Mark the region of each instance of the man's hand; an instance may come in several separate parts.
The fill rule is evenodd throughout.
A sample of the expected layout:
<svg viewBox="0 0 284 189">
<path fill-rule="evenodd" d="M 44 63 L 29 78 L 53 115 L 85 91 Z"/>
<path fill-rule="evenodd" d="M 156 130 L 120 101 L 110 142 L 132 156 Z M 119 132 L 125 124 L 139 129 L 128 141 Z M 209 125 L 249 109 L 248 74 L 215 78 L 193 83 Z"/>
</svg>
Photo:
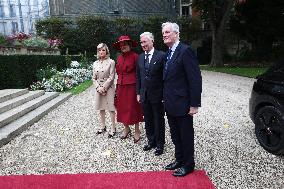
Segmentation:
<svg viewBox="0 0 284 189">
<path fill-rule="evenodd" d="M 140 96 L 141 95 L 137 95 L 137 102 L 140 103 L 141 103 Z"/>
<path fill-rule="evenodd" d="M 198 113 L 198 107 L 190 107 L 190 110 L 188 114 L 192 116 L 197 113 Z"/>
</svg>

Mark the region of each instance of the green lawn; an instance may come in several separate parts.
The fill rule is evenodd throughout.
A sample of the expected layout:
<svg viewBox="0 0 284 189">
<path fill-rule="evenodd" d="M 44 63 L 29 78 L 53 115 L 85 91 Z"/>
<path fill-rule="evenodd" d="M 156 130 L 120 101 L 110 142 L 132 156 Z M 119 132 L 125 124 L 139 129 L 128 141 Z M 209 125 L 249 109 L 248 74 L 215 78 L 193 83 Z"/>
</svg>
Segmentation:
<svg viewBox="0 0 284 189">
<path fill-rule="evenodd" d="M 88 80 L 71 89 L 65 92 L 73 93 L 72 94 L 74 95 L 78 94 L 84 91 L 92 85 L 92 80 Z"/>
<path fill-rule="evenodd" d="M 200 65 L 200 69 L 203 70 L 218 72 L 226 73 L 235 75 L 247 77 L 254 78 L 259 75 L 263 73 L 267 70 L 267 68 L 251 67 L 217 67 L 219 68 L 210 67 L 207 65 Z"/>
</svg>

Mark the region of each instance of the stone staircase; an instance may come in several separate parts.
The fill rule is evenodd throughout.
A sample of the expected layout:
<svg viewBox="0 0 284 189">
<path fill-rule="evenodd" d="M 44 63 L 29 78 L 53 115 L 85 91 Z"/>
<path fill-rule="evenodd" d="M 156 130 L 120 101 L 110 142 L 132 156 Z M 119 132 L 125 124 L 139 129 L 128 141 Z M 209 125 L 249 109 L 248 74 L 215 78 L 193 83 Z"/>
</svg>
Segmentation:
<svg viewBox="0 0 284 189">
<path fill-rule="evenodd" d="M 72 95 L 69 93 L 62 94 L 55 92 L 33 91 L 29 91 L 26 89 L 6 89 L 4 90 L 0 90 L 0 147 L 4 145 L 13 139 L 13 138 L 26 129 L 31 125 L 41 119 L 45 115 L 52 110 L 68 99 Z"/>
</svg>

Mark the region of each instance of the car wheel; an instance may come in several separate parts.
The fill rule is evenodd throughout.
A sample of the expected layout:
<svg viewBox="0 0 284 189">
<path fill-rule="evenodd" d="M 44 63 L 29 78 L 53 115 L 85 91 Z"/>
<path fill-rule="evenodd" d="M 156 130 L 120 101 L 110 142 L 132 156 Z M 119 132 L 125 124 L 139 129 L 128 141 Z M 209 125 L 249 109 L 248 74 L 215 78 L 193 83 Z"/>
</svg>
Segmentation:
<svg viewBox="0 0 284 189">
<path fill-rule="evenodd" d="M 272 106 L 267 106 L 260 108 L 257 112 L 255 118 L 255 133 L 258 140 L 261 146 L 266 150 L 271 153 L 276 155 L 283 154 L 284 150 L 284 115 L 276 108 Z"/>
</svg>

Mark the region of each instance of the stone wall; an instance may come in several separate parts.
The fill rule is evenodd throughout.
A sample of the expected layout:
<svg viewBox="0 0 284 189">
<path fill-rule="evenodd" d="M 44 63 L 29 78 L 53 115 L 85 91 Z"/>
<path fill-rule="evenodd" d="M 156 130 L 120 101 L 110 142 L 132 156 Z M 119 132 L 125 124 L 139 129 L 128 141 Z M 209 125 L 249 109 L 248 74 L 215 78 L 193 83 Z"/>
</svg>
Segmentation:
<svg viewBox="0 0 284 189">
<path fill-rule="evenodd" d="M 59 49 L 49 48 L 39 48 L 27 47 L 23 47 L 17 46 L 19 47 L 0 46 L 0 55 L 13 55 L 17 54 L 26 55 L 60 55 L 60 51 Z"/>
</svg>

